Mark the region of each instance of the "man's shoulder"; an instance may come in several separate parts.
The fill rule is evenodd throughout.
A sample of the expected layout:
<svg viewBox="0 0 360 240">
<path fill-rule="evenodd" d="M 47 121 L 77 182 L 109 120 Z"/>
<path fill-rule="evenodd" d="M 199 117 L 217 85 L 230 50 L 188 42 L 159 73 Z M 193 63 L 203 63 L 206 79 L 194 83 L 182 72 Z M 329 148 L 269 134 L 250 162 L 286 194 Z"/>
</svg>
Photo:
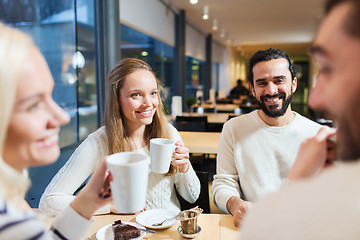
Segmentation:
<svg viewBox="0 0 360 240">
<path fill-rule="evenodd" d="M 318 129 L 322 127 L 322 125 L 302 115 L 296 112 L 295 113 L 294 111 L 295 117 L 296 115 L 295 120 L 298 125 L 300 125 L 313 128 Z"/>
<path fill-rule="evenodd" d="M 321 126 L 320 124 L 303 115 L 300 114 L 300 113 L 293 111 L 293 112 L 298 120 L 301 121 L 313 124 L 320 126 Z"/>
<path fill-rule="evenodd" d="M 317 231 L 327 231 L 333 227 L 336 228 L 343 226 L 336 226 L 340 223 L 337 220 L 340 216 L 351 215 L 351 212 L 360 211 L 357 200 L 353 201 L 352 199 L 359 199 L 358 183 L 360 182 L 360 162 L 341 165 L 325 170 L 319 177 L 293 182 L 283 187 L 277 192 L 269 195 L 258 202 L 256 204 L 245 220 L 243 228 L 244 239 L 248 239 L 252 237 L 260 237 L 260 235 L 272 234 L 277 237 L 270 239 L 286 239 L 286 235 L 300 236 L 293 239 L 307 239 L 317 228 Z M 269 218 L 270 215 L 273 221 L 262 224 L 260 218 Z M 360 221 L 360 214 L 355 218 Z M 253 232 L 256 227 L 257 233 Z M 315 239 L 326 239 L 321 237 Z"/>
<path fill-rule="evenodd" d="M 225 123 L 232 124 L 241 124 L 245 123 L 249 124 L 249 121 L 254 120 L 258 115 L 257 116 L 257 111 L 252 111 L 252 112 L 240 115 L 232 118 Z"/>
</svg>

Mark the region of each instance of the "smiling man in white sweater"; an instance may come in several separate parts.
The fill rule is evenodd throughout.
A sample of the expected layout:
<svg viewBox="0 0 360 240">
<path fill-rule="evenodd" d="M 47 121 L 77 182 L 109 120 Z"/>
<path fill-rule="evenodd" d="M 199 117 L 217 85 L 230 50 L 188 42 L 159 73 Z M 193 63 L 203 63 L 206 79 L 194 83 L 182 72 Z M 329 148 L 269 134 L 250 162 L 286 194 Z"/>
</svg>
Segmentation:
<svg viewBox="0 0 360 240">
<path fill-rule="evenodd" d="M 252 202 L 268 193 L 277 190 L 280 186 L 282 181 L 287 175 L 295 160 L 301 142 L 317 133 L 321 126 L 291 110 L 290 102 L 297 86 L 297 80 L 292 63 L 286 53 L 278 49 L 269 49 L 256 52 L 250 60 L 249 72 L 250 88 L 257 101 L 260 109 L 232 119 L 224 125 L 219 144 L 217 158 L 217 173 L 214 177 L 212 188 L 213 199 L 216 205 L 223 211 L 233 215 L 234 226 L 240 226 L 243 217 L 247 210 L 252 207 Z"/>
</svg>

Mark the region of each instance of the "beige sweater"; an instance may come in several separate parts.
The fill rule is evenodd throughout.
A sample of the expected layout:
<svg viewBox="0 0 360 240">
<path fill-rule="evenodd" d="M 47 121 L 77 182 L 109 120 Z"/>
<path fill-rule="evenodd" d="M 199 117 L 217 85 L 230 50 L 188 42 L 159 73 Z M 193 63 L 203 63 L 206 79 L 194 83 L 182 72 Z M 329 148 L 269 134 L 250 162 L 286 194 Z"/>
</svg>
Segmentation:
<svg viewBox="0 0 360 240">
<path fill-rule="evenodd" d="M 286 125 L 281 127 L 270 126 L 263 122 L 258 115 L 258 110 L 251 113 L 234 118 L 225 123 L 221 136 L 218 149 L 217 162 L 217 173 L 214 177 L 212 188 L 213 197 L 216 204 L 222 211 L 228 213 L 226 204 L 230 197 L 235 196 L 248 201 L 254 201 L 268 193 L 278 189 L 294 162 L 301 142 L 307 138 L 315 135 L 321 126 L 314 122 L 296 113 L 293 121 Z"/>
<path fill-rule="evenodd" d="M 359 189 L 360 177 L 360 159 L 356 162 L 344 164 L 325 169 L 319 177 L 289 183 L 282 188 L 279 192 L 272 194 L 257 202 L 246 217 L 243 224 L 241 232 L 241 240 L 259 239 L 276 240 L 337 240 L 341 239 L 352 240 L 356 240 L 360 239 L 360 193 Z"/>
</svg>

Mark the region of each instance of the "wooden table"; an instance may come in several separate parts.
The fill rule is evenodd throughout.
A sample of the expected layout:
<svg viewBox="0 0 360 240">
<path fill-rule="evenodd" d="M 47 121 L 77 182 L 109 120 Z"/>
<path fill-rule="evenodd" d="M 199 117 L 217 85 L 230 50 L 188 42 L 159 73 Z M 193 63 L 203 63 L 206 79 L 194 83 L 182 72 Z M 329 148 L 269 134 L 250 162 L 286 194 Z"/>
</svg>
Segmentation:
<svg viewBox="0 0 360 240">
<path fill-rule="evenodd" d="M 208 113 L 200 114 L 198 113 L 184 112 L 180 115 L 183 116 L 207 116 L 207 119 L 208 123 L 222 124 L 226 122 L 229 118 L 229 116 L 234 116 L 234 114 L 232 113 Z M 175 119 L 177 118 L 170 116 L 172 115 L 167 115 L 166 117 L 168 121 L 169 122 L 177 120 Z"/>
<path fill-rule="evenodd" d="M 197 104 L 193 104 L 192 106 L 191 104 L 191 108 L 195 108 L 202 107 L 205 109 L 206 108 L 214 108 L 219 112 L 233 112 L 235 108 L 239 108 L 239 106 L 235 104 L 200 104 L 202 105 Z"/>
<path fill-rule="evenodd" d="M 222 124 L 226 122 L 229 118 L 230 115 L 235 115 L 232 113 L 206 113 L 202 114 L 194 113 L 182 113 L 182 116 L 207 116 L 207 119 L 208 123 L 215 123 Z"/>
<path fill-rule="evenodd" d="M 238 240 L 239 234 L 237 228 L 233 226 L 232 217 L 231 215 L 221 214 L 201 214 L 198 220 L 198 224 L 201 228 L 201 233 L 194 239 L 201 240 L 207 240 L 211 239 L 222 240 Z M 93 240 L 96 240 L 96 232 L 102 227 L 112 223 L 116 220 L 121 220 L 124 222 L 136 222 L 136 215 L 126 215 L 104 214 L 106 215 L 100 215 L 94 216 L 95 220 L 91 226 L 86 236 L 87 237 Z M 157 234 L 151 234 L 147 233 L 143 239 L 183 239 L 176 229 L 180 226 L 180 222 L 176 222 L 171 228 L 161 230 L 157 230 Z M 53 218 L 43 218 L 42 220 L 49 229 Z"/>
<path fill-rule="evenodd" d="M 215 154 L 217 154 L 218 145 L 220 138 L 221 133 L 219 132 L 193 132 L 179 131 L 179 132 L 186 147 L 189 148 L 191 154 L 192 153 Z"/>
</svg>

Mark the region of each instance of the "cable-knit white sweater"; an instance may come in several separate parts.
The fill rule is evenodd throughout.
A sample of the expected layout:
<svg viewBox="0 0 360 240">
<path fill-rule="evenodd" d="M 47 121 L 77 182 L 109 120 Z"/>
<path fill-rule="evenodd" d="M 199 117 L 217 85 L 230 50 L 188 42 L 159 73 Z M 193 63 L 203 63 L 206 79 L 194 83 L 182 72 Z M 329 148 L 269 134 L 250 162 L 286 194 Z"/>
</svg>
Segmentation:
<svg viewBox="0 0 360 240">
<path fill-rule="evenodd" d="M 96 131 L 88 136 L 79 146 L 67 162 L 54 177 L 45 190 L 40 200 L 39 209 L 44 213 L 48 215 L 55 215 L 69 205 L 74 198 L 73 194 L 81 185 L 95 170 L 100 163 L 108 153 L 107 137 L 105 127 L 101 127 Z M 186 173 L 177 172 L 176 174 L 170 176 L 149 172 L 146 209 L 156 209 L 160 208 L 169 209 L 180 211 L 180 205 L 177 199 L 174 186 L 182 197 L 187 201 L 192 203 L 196 201 L 200 193 L 200 183 L 191 165 Z M 173 126 L 169 124 L 171 132 L 171 139 L 175 141 L 182 140 L 178 132 Z M 106 213 L 110 212 L 110 206 L 107 205 L 97 211 L 96 214 Z M 141 152 L 149 155 L 148 148 L 137 149 L 137 152 Z"/>
<path fill-rule="evenodd" d="M 279 127 L 270 126 L 263 122 L 258 114 L 259 110 L 232 119 L 225 123 L 221 135 L 218 148 L 217 163 L 217 172 L 214 178 L 211 190 L 213 195 L 213 200 L 218 207 L 223 211 L 228 213 L 226 204 L 230 197 L 235 196 L 248 201 L 254 201 L 268 193 L 278 189 L 294 162 L 301 143 L 305 139 L 315 135 L 322 126 L 294 112 L 295 117 L 289 124 Z"/>
</svg>

